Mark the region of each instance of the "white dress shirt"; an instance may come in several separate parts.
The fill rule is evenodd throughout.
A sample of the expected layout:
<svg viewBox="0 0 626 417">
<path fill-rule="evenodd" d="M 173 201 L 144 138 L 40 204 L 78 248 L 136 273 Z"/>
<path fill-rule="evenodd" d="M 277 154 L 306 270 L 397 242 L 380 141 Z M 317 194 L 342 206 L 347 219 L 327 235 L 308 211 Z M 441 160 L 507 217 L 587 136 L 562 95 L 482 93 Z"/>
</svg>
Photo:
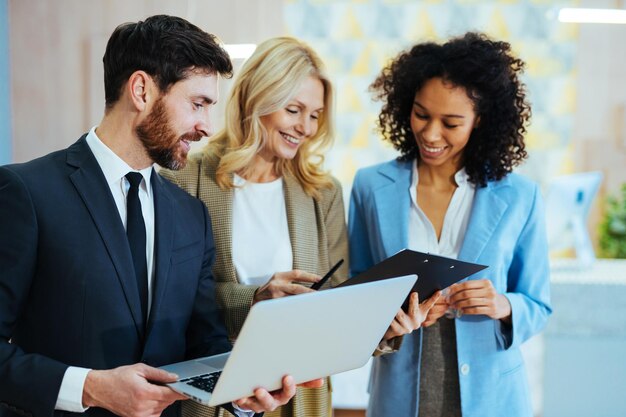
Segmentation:
<svg viewBox="0 0 626 417">
<path fill-rule="evenodd" d="M 132 168 L 101 141 L 97 136 L 93 127 L 89 132 L 86 138 L 87 143 L 104 174 L 119 212 L 122 223 L 126 228 L 126 197 L 130 185 L 125 176 L 128 172 L 137 171 Z M 150 179 L 154 168 L 151 166 L 140 171 L 144 179 L 139 186 L 139 194 L 146 230 L 146 256 L 148 271 L 148 315 L 150 311 L 152 296 L 152 285 L 154 270 L 154 204 Z M 85 379 L 90 369 L 70 366 L 65 372 L 57 400 L 55 409 L 73 412 L 84 412 L 87 408 L 83 407 L 82 398 Z"/>
<path fill-rule="evenodd" d="M 268 282 L 274 273 L 292 270 L 293 254 L 289 234 L 282 178 L 266 183 L 251 183 L 235 174 L 234 183 L 238 188 L 234 188 L 232 226 L 232 257 L 238 279 L 241 284 L 261 286 Z"/>
<path fill-rule="evenodd" d="M 433 225 L 417 203 L 418 170 L 416 161 L 413 166 L 412 182 L 408 191 L 410 195 L 410 203 L 408 231 L 408 249 L 453 258 L 458 258 L 469 220 L 475 192 L 475 186 L 468 181 L 468 176 L 464 168 L 460 170 L 454 176 L 457 185 L 445 215 L 440 238 L 438 239 Z M 377 347 L 383 353 L 393 352 L 394 344 L 383 339 Z"/>
<path fill-rule="evenodd" d="M 459 170 L 454 177 L 457 185 L 445 215 L 440 237 L 438 240 L 434 227 L 417 203 L 418 170 L 416 161 L 413 168 L 412 181 L 409 191 L 411 198 L 411 205 L 409 214 L 408 237 L 408 249 L 454 258 L 458 258 L 469 221 L 475 193 L 475 185 L 469 182 L 465 169 Z"/>
</svg>

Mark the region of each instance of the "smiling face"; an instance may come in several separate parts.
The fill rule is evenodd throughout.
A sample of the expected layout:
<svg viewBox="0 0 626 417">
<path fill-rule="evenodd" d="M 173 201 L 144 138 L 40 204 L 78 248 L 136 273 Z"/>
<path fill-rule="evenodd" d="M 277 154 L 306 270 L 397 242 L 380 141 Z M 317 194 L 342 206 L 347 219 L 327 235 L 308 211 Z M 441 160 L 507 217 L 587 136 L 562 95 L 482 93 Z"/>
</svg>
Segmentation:
<svg viewBox="0 0 626 417">
<path fill-rule="evenodd" d="M 464 88 L 454 86 L 445 82 L 440 78 L 434 78 L 427 81 L 415 95 L 410 121 L 412 131 L 419 149 L 420 161 L 425 164 L 432 167 L 451 166 L 456 170 L 461 169 L 463 150 L 468 142 L 472 131 L 478 122 L 473 103 L 467 94 Z"/>
<path fill-rule="evenodd" d="M 324 85 L 317 77 L 307 77 L 296 94 L 292 97 L 284 108 L 262 117 L 261 122 L 268 133 L 262 150 L 260 154 L 265 160 L 274 162 L 278 159 L 293 159 L 304 141 L 315 136 L 318 130 L 319 119 L 324 108 Z"/>
<path fill-rule="evenodd" d="M 174 84 L 166 93 L 159 96 L 154 103 L 150 112 L 142 122 L 136 127 L 135 131 L 152 161 L 166 168 L 177 170 L 184 167 L 191 142 L 198 141 L 202 138 L 211 134 L 210 119 L 210 110 L 218 98 L 217 81 L 217 75 L 193 74 L 187 78 Z"/>
</svg>

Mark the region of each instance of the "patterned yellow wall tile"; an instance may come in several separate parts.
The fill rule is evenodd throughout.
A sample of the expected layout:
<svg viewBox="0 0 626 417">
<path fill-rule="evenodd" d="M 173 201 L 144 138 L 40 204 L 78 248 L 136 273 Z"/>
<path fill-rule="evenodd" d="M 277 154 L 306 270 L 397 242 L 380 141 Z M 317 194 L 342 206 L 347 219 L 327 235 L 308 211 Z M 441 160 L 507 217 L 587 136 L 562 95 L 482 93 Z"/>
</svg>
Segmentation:
<svg viewBox="0 0 626 417">
<path fill-rule="evenodd" d="M 567 149 L 570 145 L 576 89 L 575 85 L 576 45 L 579 29 L 579 25 L 558 23 L 555 16 L 560 7 L 574 7 L 578 0 L 299 0 L 285 0 L 285 20 L 291 34 L 311 43 L 323 58 L 337 87 L 337 142 L 332 154 L 340 153 L 341 158 L 329 158 L 331 171 L 341 170 L 341 177 L 359 167 L 388 159 L 397 154 L 374 130 L 380 102 L 374 102 L 367 88 L 384 66 L 400 52 L 419 42 L 436 41 L 472 30 L 484 32 L 497 39 L 510 42 L 515 54 L 528 63 L 523 78 L 533 110 L 533 121 L 526 137 L 527 148 L 531 156 L 523 168 L 530 174 L 551 175 L 569 162 Z M 546 160 L 554 166 L 546 168 Z"/>
<path fill-rule="evenodd" d="M 353 39 L 363 39 L 363 31 L 359 22 L 355 15 L 354 11 L 352 7 L 348 7 L 344 13 L 341 19 L 338 20 L 335 29 L 333 33 L 333 38 L 338 40 Z"/>
</svg>

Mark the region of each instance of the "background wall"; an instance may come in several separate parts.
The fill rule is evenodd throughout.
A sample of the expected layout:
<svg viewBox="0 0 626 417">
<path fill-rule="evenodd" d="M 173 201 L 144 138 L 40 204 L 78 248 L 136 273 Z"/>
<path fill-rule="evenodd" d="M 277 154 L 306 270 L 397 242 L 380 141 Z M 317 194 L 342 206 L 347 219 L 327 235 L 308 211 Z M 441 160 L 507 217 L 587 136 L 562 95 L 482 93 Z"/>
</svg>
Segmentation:
<svg viewBox="0 0 626 417">
<path fill-rule="evenodd" d="M 333 155 L 342 159 L 341 169 L 337 173 L 342 181 L 349 183 L 353 177 L 355 168 L 385 159 L 397 154 L 382 142 L 374 127 L 381 103 L 372 102 L 372 96 L 366 89 L 387 62 L 399 53 L 418 42 L 437 41 L 462 34 L 470 30 L 484 32 L 495 38 L 511 42 L 515 53 L 528 63 L 523 79 L 528 88 L 528 97 L 533 106 L 533 122 L 526 138 L 530 153 L 530 160 L 525 164 L 529 175 L 539 181 L 554 175 L 563 169 L 563 151 L 571 139 L 576 94 L 575 87 L 575 61 L 578 38 L 578 26 L 559 24 L 556 20 L 557 7 L 574 5 L 574 1 L 477 0 L 419 1 L 404 0 L 385 1 L 377 0 L 339 1 L 293 0 L 286 3 L 285 14 L 286 23 L 291 33 L 309 41 L 322 55 L 336 79 L 338 90 L 338 136 Z"/>
<path fill-rule="evenodd" d="M 12 144 L 11 129 L 10 94 L 9 61 L 9 36 L 8 23 L 9 21 L 7 0 L 0 0 L 0 165 L 6 164 L 11 161 L 11 142 Z"/>
<path fill-rule="evenodd" d="M 0 88 L 8 88 L 6 55 L 10 57 L 11 112 L 2 108 L 10 94 L 0 94 L 0 158 L 10 152 L 12 161 L 21 162 L 66 146 L 100 120 L 103 104 L 101 57 L 109 34 L 121 22 L 141 19 L 156 13 L 176 14 L 219 36 L 227 43 L 257 43 L 269 37 L 289 33 L 309 41 L 322 55 L 338 88 L 338 130 L 337 145 L 329 157 L 329 166 L 348 188 L 356 168 L 393 157 L 395 152 L 382 144 L 374 130 L 374 122 L 380 104 L 372 102 L 366 88 L 387 60 L 417 41 L 437 40 L 469 30 L 478 30 L 512 42 L 514 50 L 529 63 L 525 77 L 535 116 L 528 137 L 530 160 L 521 170 L 542 183 L 555 174 L 583 170 L 602 169 L 607 179 L 603 191 L 617 189 L 619 183 L 626 181 L 626 171 L 618 168 L 626 164 L 626 59 L 626 25 L 582 25 L 558 23 L 555 18 L 558 7 L 577 5 L 592 7 L 622 7 L 624 2 L 613 0 L 284 0 L 192 0 L 172 2 L 165 0 L 94 0 L 87 2 L 79 0 L 0 0 L 0 24 L 0 40 Z M 219 107 L 214 122 L 220 126 L 221 116 Z M 11 50 L 6 52 L 7 32 Z M 5 133 L 12 123 L 13 135 Z"/>
<path fill-rule="evenodd" d="M 18 163 L 69 145 L 100 120 L 104 106 L 104 92 L 102 70 L 102 58 L 108 37 L 119 23 L 139 20 L 154 14 L 171 14 L 183 17 L 207 31 L 217 34 L 226 43 L 257 43 L 264 39 L 284 33 L 282 13 L 282 0 L 228 0 L 181 0 L 177 1 L 157 0 L 59 0 L 51 1 L 29 0 L 8 0 L 9 27 L 11 43 L 10 58 L 12 76 L 13 146 L 12 159 Z M 222 119 L 219 109 L 214 115 L 216 122 Z"/>
<path fill-rule="evenodd" d="M 626 25 L 594 24 L 579 25 L 579 38 L 577 49 L 575 66 L 576 72 L 575 86 L 577 93 L 571 141 L 567 145 L 567 153 L 571 158 L 572 170 L 581 171 L 599 170 L 605 174 L 599 197 L 594 205 L 590 218 L 590 228 L 593 241 L 596 241 L 598 223 L 603 213 L 602 203 L 609 193 L 616 194 L 621 184 L 626 182 Z M 626 2 L 617 0 L 581 0 L 581 7 L 607 7 L 626 8 Z"/>
</svg>

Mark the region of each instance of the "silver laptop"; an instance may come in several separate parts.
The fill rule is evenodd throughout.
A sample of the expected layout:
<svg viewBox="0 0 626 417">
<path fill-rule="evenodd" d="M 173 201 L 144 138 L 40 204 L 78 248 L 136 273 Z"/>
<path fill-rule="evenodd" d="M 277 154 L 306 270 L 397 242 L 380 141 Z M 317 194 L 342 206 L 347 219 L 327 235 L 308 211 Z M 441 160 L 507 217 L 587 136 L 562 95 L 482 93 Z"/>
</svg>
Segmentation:
<svg viewBox="0 0 626 417">
<path fill-rule="evenodd" d="M 200 403 L 215 406 L 253 395 L 253 391 L 260 386 L 270 391 L 281 388 L 283 375 L 293 375 L 296 383 L 300 383 L 361 367 L 368 361 L 417 279 L 416 274 L 401 277 L 260 302 L 252 307 L 231 352 L 165 366 L 161 368 L 179 375 L 179 381 L 168 385 L 173 389 Z"/>
</svg>

